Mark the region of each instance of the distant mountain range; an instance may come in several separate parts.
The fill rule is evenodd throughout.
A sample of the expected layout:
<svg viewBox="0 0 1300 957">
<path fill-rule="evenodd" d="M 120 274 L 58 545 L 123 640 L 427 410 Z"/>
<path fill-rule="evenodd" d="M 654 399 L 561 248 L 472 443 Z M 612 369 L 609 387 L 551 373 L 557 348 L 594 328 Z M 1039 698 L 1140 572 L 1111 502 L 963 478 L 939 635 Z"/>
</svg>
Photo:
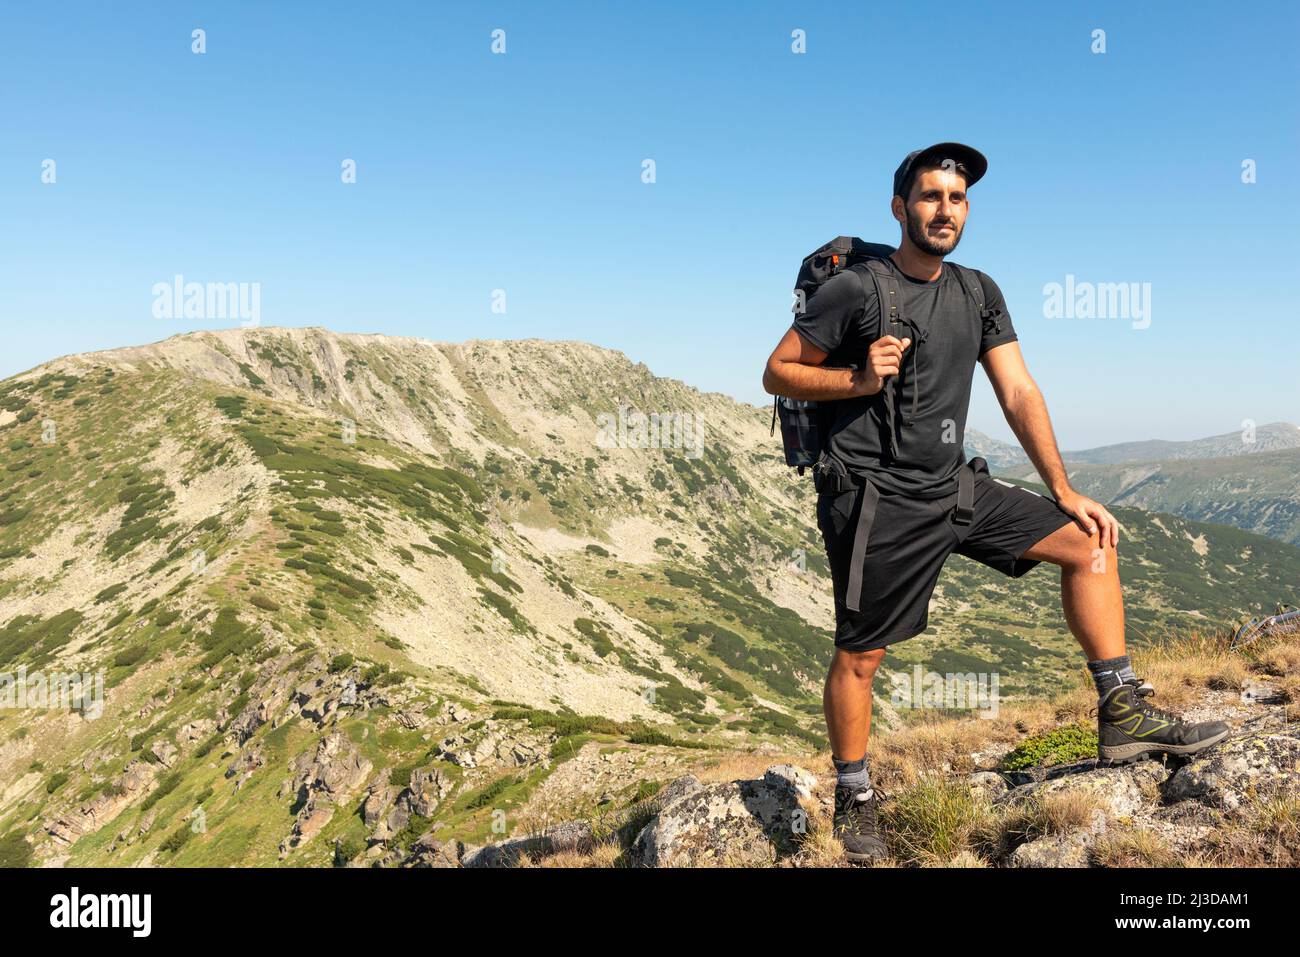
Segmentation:
<svg viewBox="0 0 1300 957">
<path fill-rule="evenodd" d="M 1106 504 L 1172 513 L 1196 520 L 1230 525 L 1300 545 L 1300 426 L 1279 422 L 1258 427 L 1247 442 L 1240 432 L 1181 442 L 1158 440 L 1123 443 L 1080 451 L 1062 452 L 1074 487 Z M 1011 477 L 1036 480 L 1036 473 L 1022 449 L 968 429 L 966 439 L 967 454 L 984 456 L 993 470 Z"/>
<path fill-rule="evenodd" d="M 1273 452 L 1300 448 L 1300 426 L 1285 422 L 1277 422 L 1257 427 L 1251 434 L 1244 431 L 1185 441 L 1149 440 L 1114 444 L 1078 451 L 1062 451 L 1063 458 L 1070 463 L 1109 464 L 1217 458 Z M 1006 467 L 1028 463 L 1028 458 L 1019 446 L 994 439 L 976 430 L 968 429 L 966 436 L 967 455 L 983 455 L 991 466 Z"/>
</svg>

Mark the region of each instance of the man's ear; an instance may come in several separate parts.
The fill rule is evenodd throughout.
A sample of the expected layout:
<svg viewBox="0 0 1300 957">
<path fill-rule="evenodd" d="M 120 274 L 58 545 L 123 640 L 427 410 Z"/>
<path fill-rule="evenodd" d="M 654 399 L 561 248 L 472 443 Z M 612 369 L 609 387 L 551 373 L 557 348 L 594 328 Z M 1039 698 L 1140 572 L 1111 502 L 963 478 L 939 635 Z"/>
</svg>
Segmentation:
<svg viewBox="0 0 1300 957">
<path fill-rule="evenodd" d="M 903 199 L 895 194 L 891 201 L 891 211 L 893 216 L 898 223 L 902 224 L 906 223 L 905 206 Z"/>
</svg>

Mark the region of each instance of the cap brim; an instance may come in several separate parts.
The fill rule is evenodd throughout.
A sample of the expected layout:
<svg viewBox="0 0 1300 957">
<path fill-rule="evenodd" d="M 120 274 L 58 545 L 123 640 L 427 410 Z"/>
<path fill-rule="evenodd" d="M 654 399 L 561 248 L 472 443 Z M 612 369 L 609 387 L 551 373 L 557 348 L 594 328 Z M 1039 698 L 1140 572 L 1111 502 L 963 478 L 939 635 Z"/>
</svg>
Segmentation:
<svg viewBox="0 0 1300 957">
<path fill-rule="evenodd" d="M 913 168 L 922 162 L 929 163 L 937 161 L 942 164 L 945 159 L 964 166 L 967 172 L 966 181 L 967 188 L 972 186 L 984 176 L 988 168 L 988 161 L 984 155 L 966 144 L 947 142 L 934 145 L 920 152 L 912 164 Z"/>
</svg>

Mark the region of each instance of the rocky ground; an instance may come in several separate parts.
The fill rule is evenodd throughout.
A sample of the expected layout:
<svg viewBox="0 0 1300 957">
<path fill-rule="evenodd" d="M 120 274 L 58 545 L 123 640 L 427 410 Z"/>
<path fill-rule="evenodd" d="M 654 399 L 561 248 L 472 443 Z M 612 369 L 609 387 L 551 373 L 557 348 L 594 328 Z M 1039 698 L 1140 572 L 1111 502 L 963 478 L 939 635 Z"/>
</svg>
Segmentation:
<svg viewBox="0 0 1300 957">
<path fill-rule="evenodd" d="M 1294 831 L 1300 769 L 1300 725 L 1289 718 L 1284 696 L 1270 681 L 1251 679 L 1242 690 L 1206 691 L 1185 715 L 1194 720 L 1225 720 L 1234 728 L 1230 738 L 1192 761 L 1163 763 L 1151 760 L 1120 767 L 1100 767 L 1095 759 L 1013 771 L 999 769 L 1010 744 L 970 754 L 976 770 L 933 777 L 919 786 L 948 792 L 946 809 L 970 820 L 946 857 L 927 862 L 969 866 L 1048 867 L 1190 863 L 1209 864 L 1252 836 L 1260 853 L 1280 852 L 1268 842 L 1269 831 L 1279 839 Z M 406 865 L 475 867 L 532 864 L 613 863 L 628 866 L 820 866 L 841 864 L 828 833 L 834 778 L 789 763 L 769 767 L 757 778 L 705 782 L 692 773 L 675 778 L 620 830 L 579 819 L 481 847 L 423 837 Z M 889 864 L 912 863 L 925 836 L 917 835 L 916 801 L 902 796 L 881 808 L 893 857 Z"/>
</svg>

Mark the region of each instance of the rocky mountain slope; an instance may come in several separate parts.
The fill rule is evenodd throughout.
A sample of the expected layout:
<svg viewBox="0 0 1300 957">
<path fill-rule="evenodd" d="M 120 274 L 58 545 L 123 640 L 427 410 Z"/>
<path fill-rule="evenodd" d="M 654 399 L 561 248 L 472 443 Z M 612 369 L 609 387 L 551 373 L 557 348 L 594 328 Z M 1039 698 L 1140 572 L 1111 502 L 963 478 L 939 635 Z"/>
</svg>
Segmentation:
<svg viewBox="0 0 1300 957">
<path fill-rule="evenodd" d="M 582 809 L 634 804 L 675 769 L 732 753 L 820 746 L 820 691 L 832 614 L 809 485 L 784 469 L 764 411 L 657 377 L 620 354 L 579 343 L 477 342 L 455 345 L 309 329 L 248 329 L 184 335 L 149 346 L 67 357 L 0 384 L 0 674 L 101 675 L 103 699 L 69 709 L 38 703 L 0 709 L 0 862 L 171 864 L 403 862 L 432 831 L 471 844 Z M 1125 577 L 1135 640 L 1263 612 L 1300 580 L 1300 550 L 1243 532 L 1134 510 L 1120 514 L 1128 527 Z M 998 672 L 1011 699 L 1053 693 L 1074 679 L 1079 657 L 1059 618 L 1054 577 L 1044 569 L 1009 588 L 997 574 L 955 558 L 936 593 L 930 632 L 898 648 L 894 667 Z M 904 722 L 880 695 L 881 726 Z"/>
<path fill-rule="evenodd" d="M 1300 647 L 1294 631 L 1237 651 L 1205 638 L 1165 642 L 1136 657 L 1138 667 L 1170 695 L 1190 721 L 1223 720 L 1233 729 L 1226 741 L 1196 757 L 1103 768 L 1096 761 L 1095 717 L 1084 709 L 1094 698 L 1086 688 L 1037 707 L 1014 707 L 991 722 L 969 717 L 939 717 L 878 738 L 872 743 L 873 782 L 882 795 L 881 822 L 890 857 L 881 866 L 1010 867 L 1171 867 L 1296 866 L 1300 829 L 1300 677 Z M 411 864 L 419 866 L 847 866 L 830 829 L 834 776 L 754 755 L 675 778 L 651 798 L 628 810 L 554 824 L 481 847 L 429 834 Z"/>
<path fill-rule="evenodd" d="M 964 448 L 967 458 L 982 457 L 988 462 L 991 470 L 996 473 L 1000 473 L 1029 464 L 1028 456 L 1018 445 L 997 440 L 975 429 L 967 428 L 964 438 Z"/>
<path fill-rule="evenodd" d="M 1300 449 L 1256 454 L 1248 458 L 1221 458 L 1110 465 L 1069 466 L 1072 485 L 1110 505 L 1170 513 L 1199 521 L 1230 525 L 1287 542 L 1300 545 Z"/>
</svg>

